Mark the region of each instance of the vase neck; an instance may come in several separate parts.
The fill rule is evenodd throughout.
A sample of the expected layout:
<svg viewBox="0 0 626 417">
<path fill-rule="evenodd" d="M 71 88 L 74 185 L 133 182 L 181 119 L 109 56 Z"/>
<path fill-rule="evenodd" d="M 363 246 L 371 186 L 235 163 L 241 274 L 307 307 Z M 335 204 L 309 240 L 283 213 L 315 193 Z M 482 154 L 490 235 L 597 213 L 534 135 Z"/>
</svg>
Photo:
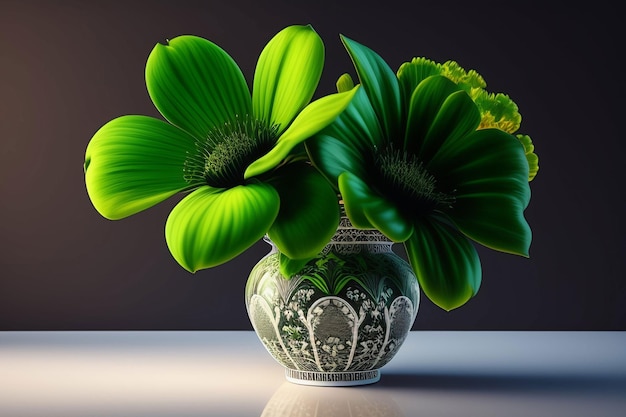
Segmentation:
<svg viewBox="0 0 626 417">
<path fill-rule="evenodd" d="M 353 226 L 347 216 L 342 216 L 336 232 L 322 252 L 353 253 L 367 252 L 378 253 L 391 251 L 393 243 L 378 230 L 358 229 Z"/>
</svg>

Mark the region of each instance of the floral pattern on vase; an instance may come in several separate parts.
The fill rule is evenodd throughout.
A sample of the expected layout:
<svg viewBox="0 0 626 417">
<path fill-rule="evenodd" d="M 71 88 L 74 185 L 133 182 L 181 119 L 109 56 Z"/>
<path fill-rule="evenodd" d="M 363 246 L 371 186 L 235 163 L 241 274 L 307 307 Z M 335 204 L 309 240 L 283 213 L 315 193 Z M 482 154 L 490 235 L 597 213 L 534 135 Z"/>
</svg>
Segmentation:
<svg viewBox="0 0 626 417">
<path fill-rule="evenodd" d="M 274 358 L 286 368 L 297 371 L 319 373 L 356 373 L 377 370 L 390 361 L 404 341 L 416 317 L 419 303 L 419 288 L 414 274 L 408 263 L 391 250 L 392 244 L 376 231 L 354 229 L 344 217 L 334 238 L 319 256 L 313 260 L 296 276 L 286 279 L 279 274 L 279 255 L 275 248 L 252 269 L 246 288 L 246 304 L 251 322 L 260 339 Z"/>
</svg>

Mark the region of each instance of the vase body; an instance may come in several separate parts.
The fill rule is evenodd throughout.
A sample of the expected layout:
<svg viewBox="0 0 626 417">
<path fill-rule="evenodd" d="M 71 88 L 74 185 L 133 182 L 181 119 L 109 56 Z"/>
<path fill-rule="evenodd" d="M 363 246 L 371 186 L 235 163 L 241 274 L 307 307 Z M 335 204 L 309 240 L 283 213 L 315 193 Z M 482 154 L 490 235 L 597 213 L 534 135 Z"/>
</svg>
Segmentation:
<svg viewBox="0 0 626 417">
<path fill-rule="evenodd" d="M 289 381 L 309 385 L 359 385 L 377 382 L 380 377 L 380 368 L 391 360 L 407 336 L 417 315 L 420 297 L 417 280 L 409 264 L 392 251 L 392 244 L 379 231 L 354 229 L 344 216 L 334 237 L 319 255 L 305 266 L 301 272 L 287 280 L 279 273 L 279 253 L 269 239 L 264 239 L 272 245 L 272 250 L 254 266 L 247 281 L 245 299 L 249 318 L 259 338 L 272 356 L 286 368 L 286 376 Z"/>
</svg>

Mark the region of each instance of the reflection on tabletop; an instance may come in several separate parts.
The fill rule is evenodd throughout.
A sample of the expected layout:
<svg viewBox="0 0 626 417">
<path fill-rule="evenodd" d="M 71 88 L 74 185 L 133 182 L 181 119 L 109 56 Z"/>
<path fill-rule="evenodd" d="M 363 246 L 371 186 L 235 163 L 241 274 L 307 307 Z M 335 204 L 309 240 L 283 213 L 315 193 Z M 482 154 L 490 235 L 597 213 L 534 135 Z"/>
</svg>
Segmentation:
<svg viewBox="0 0 626 417">
<path fill-rule="evenodd" d="M 405 415 L 390 395 L 384 391 L 379 391 L 362 387 L 313 387 L 294 384 L 286 381 L 281 385 L 268 402 L 263 411 L 261 417 L 347 417 L 351 416 L 368 417 L 404 417 Z"/>
</svg>

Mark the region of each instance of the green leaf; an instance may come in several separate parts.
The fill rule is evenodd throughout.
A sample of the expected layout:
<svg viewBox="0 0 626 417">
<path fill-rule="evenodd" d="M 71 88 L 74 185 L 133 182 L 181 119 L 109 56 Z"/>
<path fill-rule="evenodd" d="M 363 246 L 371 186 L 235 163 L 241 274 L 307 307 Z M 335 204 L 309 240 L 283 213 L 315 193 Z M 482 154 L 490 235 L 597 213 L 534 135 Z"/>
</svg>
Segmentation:
<svg viewBox="0 0 626 417">
<path fill-rule="evenodd" d="M 361 83 L 367 94 L 382 126 L 387 139 L 399 138 L 403 128 L 401 124 L 402 110 L 402 100 L 397 77 L 388 65 L 376 52 L 365 46 L 344 36 L 340 36 L 352 60 Z"/>
<path fill-rule="evenodd" d="M 466 137 L 448 141 L 427 167 L 437 179 L 442 189 L 453 190 L 454 201 L 451 209 L 445 211 L 462 232 L 472 239 L 492 249 L 527 257 L 532 237 L 529 225 L 524 218 L 523 213 L 530 200 L 530 188 L 528 184 L 528 165 L 523 147 L 517 138 L 497 129 L 486 129 L 477 131 Z"/>
<path fill-rule="evenodd" d="M 245 179 L 250 178 L 264 173 L 278 166 L 288 155 L 292 149 L 331 123 L 347 107 L 358 88 L 358 87 L 348 92 L 332 94 L 321 98 L 311 103 L 303 109 L 290 126 L 279 138 L 273 149 L 266 154 L 249 165 L 245 173 Z"/>
<path fill-rule="evenodd" d="M 167 120 L 199 139 L 203 139 L 212 128 L 239 117 L 243 117 L 251 114 L 251 97 L 245 78 L 234 60 L 218 46 L 203 38 L 185 35 L 169 40 L 168 45 L 157 44 L 148 58 L 145 75 L 148 92 L 156 107 Z"/>
<path fill-rule="evenodd" d="M 279 208 L 279 195 L 272 186 L 262 183 L 254 183 L 227 189 L 216 189 L 206 186 L 200 188 L 188 195 L 175 206 L 168 218 L 165 231 L 167 244 L 173 256 L 181 266 L 191 272 L 220 265 L 232 259 L 243 252 L 264 236 L 276 218 Z"/>
<path fill-rule="evenodd" d="M 254 116 L 272 126 L 277 125 L 279 134 L 286 129 L 295 117 L 306 105 L 312 98 L 320 78 L 324 62 L 324 46 L 322 40 L 310 25 L 306 26 L 295 25 L 287 27 L 274 36 L 265 47 L 259 57 L 254 77 L 252 100 Z"/>
<path fill-rule="evenodd" d="M 112 220 L 126 217 L 151 207 L 178 192 L 191 187 L 182 175 L 187 153 L 195 152 L 194 139 L 179 129 L 161 120 L 145 116 L 128 116 L 118 117 L 102 126 L 94 135 L 87 147 L 84 166 L 87 191 L 94 206 L 101 215 Z"/>
<path fill-rule="evenodd" d="M 416 155 L 423 161 L 427 161 L 438 148 L 438 138 L 434 135 L 428 135 L 429 131 L 439 114 L 444 104 L 452 94 L 461 91 L 453 82 L 442 76 L 431 76 L 419 84 L 411 97 L 409 108 L 404 147 L 408 152 Z M 458 118 L 462 118 L 462 114 L 452 113 Z"/>
<path fill-rule="evenodd" d="M 423 221 L 415 224 L 415 232 L 404 244 L 408 258 L 424 293 L 432 302 L 441 308 L 448 311 L 462 306 L 478 292 L 482 277 L 480 262 L 476 250 L 468 239 L 449 225 L 435 221 Z"/>
<path fill-rule="evenodd" d="M 363 178 L 371 167 L 374 150 L 381 147 L 384 139 L 382 131 L 375 113 L 363 88 L 359 88 L 347 108 L 327 127 L 305 142 L 306 147 L 313 164 L 325 174 L 336 187 L 338 177 L 342 172 L 349 171 Z"/>
<path fill-rule="evenodd" d="M 271 183 L 279 193 L 281 202 L 278 217 L 268 232 L 268 236 L 278 248 L 280 252 L 292 259 L 309 259 L 317 255 L 328 243 L 336 231 L 339 221 L 340 213 L 337 194 L 328 181 L 314 168 L 306 163 L 301 162 L 287 165 L 277 170 Z"/>
</svg>

